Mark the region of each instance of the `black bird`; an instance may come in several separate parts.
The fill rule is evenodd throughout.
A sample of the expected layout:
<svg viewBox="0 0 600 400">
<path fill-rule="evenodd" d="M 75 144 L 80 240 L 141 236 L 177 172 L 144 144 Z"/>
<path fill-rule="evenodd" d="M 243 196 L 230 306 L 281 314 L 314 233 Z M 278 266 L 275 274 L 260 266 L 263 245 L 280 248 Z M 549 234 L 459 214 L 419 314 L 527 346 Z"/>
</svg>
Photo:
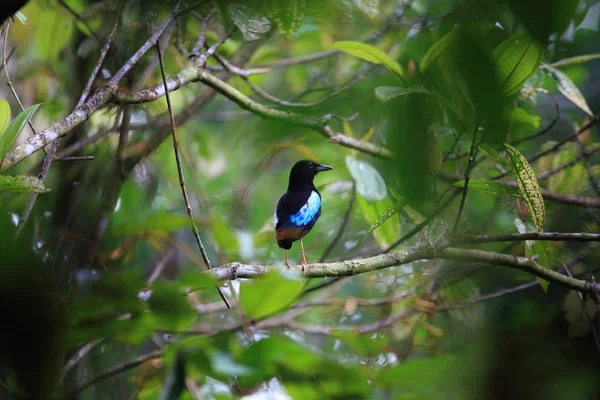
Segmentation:
<svg viewBox="0 0 600 400">
<path fill-rule="evenodd" d="M 279 247 L 284 249 L 285 259 L 285 265 L 291 269 L 288 259 L 288 251 L 291 247 L 293 242 L 299 240 L 302 253 L 302 266 L 307 265 L 302 239 L 313 227 L 321 214 L 321 195 L 312 182 L 318 172 L 331 170 L 332 167 L 308 160 L 301 160 L 294 165 L 290 173 L 289 183 L 287 191 L 279 200 L 274 215 L 274 227 L 276 234 L 276 239 Z"/>
</svg>

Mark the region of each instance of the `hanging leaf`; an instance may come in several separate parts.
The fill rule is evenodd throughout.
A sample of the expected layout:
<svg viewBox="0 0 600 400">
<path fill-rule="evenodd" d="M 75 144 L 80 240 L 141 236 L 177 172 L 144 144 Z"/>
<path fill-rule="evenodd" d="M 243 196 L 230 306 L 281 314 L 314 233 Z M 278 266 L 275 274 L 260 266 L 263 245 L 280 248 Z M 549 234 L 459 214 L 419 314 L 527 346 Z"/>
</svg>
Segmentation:
<svg viewBox="0 0 600 400">
<path fill-rule="evenodd" d="M 387 188 L 384 180 L 377 170 L 365 161 L 359 160 L 352 156 L 348 155 L 345 159 L 347 168 L 355 181 L 357 192 L 367 200 L 369 201 L 378 200 L 382 200 L 387 197 Z"/>
<path fill-rule="evenodd" d="M 380 64 L 384 66 L 389 70 L 393 72 L 403 80 L 403 74 L 402 67 L 394 60 L 389 56 L 380 50 L 372 46 L 363 43 L 350 41 L 338 41 L 333 44 L 332 48 L 338 49 L 354 56 L 375 64 Z"/>
<path fill-rule="evenodd" d="M 402 204 L 394 204 L 391 198 L 387 197 L 382 200 L 368 200 L 360 194 L 357 194 L 357 204 L 365 220 L 370 225 L 369 232 L 361 239 L 363 240 L 367 237 L 369 233 L 372 233 L 375 239 L 382 249 L 389 247 L 398 237 L 400 233 L 400 219 L 398 215 L 398 211 L 402 206 Z"/>
<path fill-rule="evenodd" d="M 7 191 L 22 192 L 34 192 L 41 193 L 48 192 L 52 189 L 45 188 L 43 182 L 36 177 L 28 176 L 18 176 L 14 177 L 5 175 L 0 175 L 0 193 Z"/>
<path fill-rule="evenodd" d="M 261 37 L 271 29 L 271 24 L 268 18 L 249 7 L 239 3 L 232 3 L 228 5 L 228 12 L 231 18 L 234 23 L 242 33 L 245 41 L 252 41 L 260 39 Z"/>
<path fill-rule="evenodd" d="M 384 103 L 398 97 L 417 93 L 424 94 L 432 94 L 429 90 L 419 86 L 406 88 L 402 87 L 394 86 L 383 86 L 375 88 L 375 92 L 376 96 L 380 101 Z"/>
<path fill-rule="evenodd" d="M 593 113 L 590 109 L 584 96 L 578 88 L 568 76 L 561 71 L 547 64 L 543 64 L 543 66 L 550 74 L 555 81 L 560 92 L 570 101 L 590 116 L 594 117 Z"/>
<path fill-rule="evenodd" d="M 398 214 L 399 210 L 405 206 L 405 202 L 401 200 L 401 202 L 392 206 L 387 209 L 381 214 L 379 216 L 371 225 L 361 240 L 363 241 L 374 231 L 386 222 Z M 399 225 L 399 219 L 392 221 L 392 225 L 393 224 Z"/>
<path fill-rule="evenodd" d="M 532 38 L 525 34 L 518 34 L 510 37 L 500 44 L 492 53 L 492 59 L 495 63 L 502 92 L 505 96 L 509 96 L 517 92 L 529 77 L 533 75 L 541 61 L 543 56 L 543 48 Z"/>
<path fill-rule="evenodd" d="M 481 191 L 489 193 L 496 195 L 504 195 L 519 196 L 519 191 L 515 188 L 500 182 L 491 180 L 478 180 L 470 179 L 468 189 Z M 463 188 L 465 183 L 464 179 L 453 183 L 453 186 Z"/>
<path fill-rule="evenodd" d="M 10 105 L 9 104 L 6 100 L 2 99 L 0 101 L 0 135 L 2 135 L 6 129 L 10 121 L 11 113 Z"/>
<path fill-rule="evenodd" d="M 426 54 L 425 54 L 421 60 L 420 67 L 420 72 L 424 73 L 426 69 L 438 59 L 452 48 L 456 44 L 458 39 L 458 35 L 456 31 L 452 31 L 444 36 L 430 47 Z"/>
<path fill-rule="evenodd" d="M 510 145 L 505 143 L 504 146 L 508 157 L 512 166 L 512 172 L 514 177 L 518 184 L 519 191 L 526 202 L 534 223 L 539 232 L 543 232 L 543 225 L 545 217 L 545 206 L 541 190 L 535 174 L 527 160 L 517 149 Z"/>
<path fill-rule="evenodd" d="M 242 309 L 248 317 L 255 320 L 272 315 L 285 309 L 291 305 L 297 298 L 302 291 L 304 284 L 303 279 L 293 271 L 283 269 L 280 271 L 270 271 L 265 276 L 249 281 L 242 281 L 240 289 L 240 304 Z"/>
<path fill-rule="evenodd" d="M 22 112 L 14 118 L 0 137 L 0 160 L 3 160 L 5 156 L 12 147 L 14 143 L 25 126 L 31 118 L 40 105 L 41 104 L 37 104 L 28 108 Z"/>
<path fill-rule="evenodd" d="M 286 0 L 285 2 L 280 0 L 269 0 L 268 15 L 275 23 L 280 33 L 287 38 L 291 37 L 300 27 L 304 18 L 306 5 L 306 0 Z"/>
</svg>

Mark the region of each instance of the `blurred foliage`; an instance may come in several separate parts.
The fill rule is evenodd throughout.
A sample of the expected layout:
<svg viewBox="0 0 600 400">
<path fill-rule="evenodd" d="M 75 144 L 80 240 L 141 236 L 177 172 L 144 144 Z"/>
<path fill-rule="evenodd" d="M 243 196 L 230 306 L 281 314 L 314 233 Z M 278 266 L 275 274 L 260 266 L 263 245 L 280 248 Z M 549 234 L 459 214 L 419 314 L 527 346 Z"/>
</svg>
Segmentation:
<svg viewBox="0 0 600 400">
<path fill-rule="evenodd" d="M 306 280 L 286 270 L 222 287 L 236 310 L 225 310 L 215 290 L 216 281 L 198 273 L 205 268 L 187 218 L 168 129 L 166 100 L 103 107 L 63 139 L 58 154 L 87 140 L 88 144 L 63 156 L 94 156 L 94 161 L 55 161 L 45 182 L 36 178 L 45 152 L 40 151 L 0 175 L 0 308 L 4 317 L 0 334 L 0 399 L 51 398 L 86 388 L 74 397 L 81 399 L 240 399 L 600 399 L 597 340 L 598 309 L 591 299 L 514 269 L 432 259 L 380 270 L 318 288 L 323 279 Z M 196 4 L 168 28 L 162 39 L 167 77 L 191 65 L 188 57 L 207 17 L 206 46 L 228 37 L 216 53 L 240 68 L 269 70 L 247 77 L 229 76 L 215 57 L 208 58 L 207 69 L 244 95 L 273 108 L 328 120 L 329 127 L 359 142 L 385 147 L 394 154 L 388 161 L 334 144 L 307 128 L 255 116 L 219 94 L 209 98 L 209 87 L 192 82 L 171 93 L 185 177 L 196 224 L 213 267 L 232 262 L 261 265 L 283 265 L 283 253 L 272 236 L 273 209 L 286 187 L 291 165 L 306 157 L 335 167 L 315 180 L 324 204 L 321 219 L 304 241 L 308 262 L 348 260 L 421 244 L 436 246 L 454 229 L 461 189 L 468 183 L 468 194 L 456 234 L 551 232 L 600 232 L 599 208 L 573 206 L 572 198 L 600 198 L 599 138 L 594 116 L 599 110 L 600 3 L 588 0 L 401 0 L 221 0 Z M 6 84 L 0 85 L 0 159 L 31 135 L 29 120 L 40 131 L 68 115 L 76 104 L 111 28 L 117 22 L 115 40 L 92 90 L 100 89 L 179 3 L 175 1 L 107 0 L 30 0 L 10 27 L 7 44 L 8 73 L 26 111 L 22 111 Z M 596 243 L 538 241 L 481 244 L 480 249 L 530 257 L 554 271 L 567 264 L 574 275 L 591 280 L 600 260 L 600 248 Z M 152 49 L 120 85 L 126 91 L 163 85 Z M 120 121 L 127 106 L 132 111 L 124 164 L 118 159 Z M 42 192 L 19 239 L 15 229 L 29 196 L 26 192 Z M 249 82 L 278 98 L 308 106 L 278 104 L 254 92 Z M 89 387 L 83 386 L 105 371 L 123 369 Z M 127 364 L 156 350 L 164 356 Z M 299 245 L 290 250 L 291 263 L 300 263 Z M 310 63 L 289 61 L 317 54 Z M 465 175 L 471 149 L 473 157 L 468 181 Z M 560 143 L 586 125 L 574 141 Z M 63 370 L 70 360 L 78 360 L 71 369 Z"/>
</svg>

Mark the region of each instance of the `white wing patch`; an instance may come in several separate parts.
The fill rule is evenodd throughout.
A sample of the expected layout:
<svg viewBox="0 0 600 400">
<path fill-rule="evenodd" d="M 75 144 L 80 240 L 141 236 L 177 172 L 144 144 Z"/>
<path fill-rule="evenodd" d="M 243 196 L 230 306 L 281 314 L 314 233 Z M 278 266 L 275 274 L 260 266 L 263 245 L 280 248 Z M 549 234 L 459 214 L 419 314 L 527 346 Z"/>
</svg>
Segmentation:
<svg viewBox="0 0 600 400">
<path fill-rule="evenodd" d="M 290 215 L 289 219 L 293 224 L 297 226 L 301 226 L 308 225 L 315 217 L 319 211 L 321 206 L 321 199 L 319 195 L 316 191 L 312 191 L 312 192 L 307 202 L 297 213 Z"/>
<path fill-rule="evenodd" d="M 279 220 L 277 216 L 277 210 L 275 210 L 274 217 L 273 216 L 274 224 L 274 229 L 276 229 L 277 224 Z"/>
</svg>

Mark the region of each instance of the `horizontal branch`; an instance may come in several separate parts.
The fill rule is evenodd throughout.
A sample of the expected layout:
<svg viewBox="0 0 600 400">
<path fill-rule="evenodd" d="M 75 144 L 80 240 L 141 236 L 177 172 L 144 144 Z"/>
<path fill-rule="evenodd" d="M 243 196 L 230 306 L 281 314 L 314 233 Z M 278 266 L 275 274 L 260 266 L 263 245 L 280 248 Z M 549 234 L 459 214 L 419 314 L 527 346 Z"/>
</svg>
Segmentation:
<svg viewBox="0 0 600 400">
<path fill-rule="evenodd" d="M 486 243 L 512 241 L 539 240 L 550 241 L 600 241 L 600 234 L 592 233 L 574 233 L 552 232 L 546 232 L 540 233 L 535 232 L 531 233 L 523 233 L 491 235 L 480 235 L 460 241 L 463 243 Z"/>
<path fill-rule="evenodd" d="M 556 283 L 571 289 L 596 295 L 600 289 L 600 285 L 564 275 L 545 266 L 541 266 L 532 258 L 504 254 L 485 251 L 456 248 L 446 248 L 449 244 L 445 241 L 435 249 L 428 245 L 417 246 L 404 250 L 382 254 L 368 258 L 327 263 L 308 264 L 302 273 L 307 278 L 314 278 L 348 276 L 352 276 L 394 266 L 406 264 L 419 260 L 442 259 L 457 260 L 503 266 L 518 269 L 551 282 Z M 283 267 L 277 266 L 251 265 L 232 262 L 202 273 L 210 275 L 221 281 L 232 280 L 239 278 L 255 278 L 263 275 L 273 270 L 279 270 Z"/>
</svg>

